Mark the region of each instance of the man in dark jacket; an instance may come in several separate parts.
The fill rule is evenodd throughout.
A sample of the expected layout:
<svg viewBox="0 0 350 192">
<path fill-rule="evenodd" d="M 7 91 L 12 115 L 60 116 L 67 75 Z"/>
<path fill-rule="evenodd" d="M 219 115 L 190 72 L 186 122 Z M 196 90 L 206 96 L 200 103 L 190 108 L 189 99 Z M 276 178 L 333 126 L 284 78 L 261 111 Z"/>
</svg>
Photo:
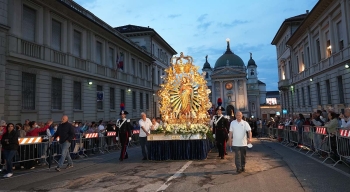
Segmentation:
<svg viewBox="0 0 350 192">
<path fill-rule="evenodd" d="M 228 139 L 228 128 L 229 126 L 228 119 L 227 119 L 223 116 L 222 111 L 224 111 L 224 108 L 220 106 L 218 106 L 216 110 L 217 113 L 218 114 L 214 116 L 213 121 L 213 135 L 216 140 L 217 145 L 219 153 L 219 157 L 221 157 L 221 159 L 224 159 L 226 146 L 226 142 Z"/>
<path fill-rule="evenodd" d="M 58 171 L 60 171 L 66 158 L 67 158 L 68 164 L 66 168 L 66 169 L 69 168 L 73 167 L 73 163 L 71 158 L 70 155 L 69 149 L 71 145 L 72 140 L 73 140 L 75 135 L 74 130 L 74 128 L 72 124 L 68 122 L 68 116 L 64 115 L 61 120 L 62 120 L 62 123 L 58 126 L 57 130 L 54 135 L 51 139 L 52 141 L 59 137 L 59 142 L 61 149 L 61 153 L 62 151 L 61 157 L 58 162 L 58 164 L 55 170 Z"/>
<path fill-rule="evenodd" d="M 122 161 L 128 158 L 127 147 L 131 139 L 131 133 L 132 127 L 130 123 L 130 119 L 127 119 L 126 116 L 128 113 L 128 112 L 123 110 L 123 111 L 120 112 L 121 119 L 118 120 L 116 124 L 117 125 L 116 130 L 117 128 L 117 135 L 120 141 L 122 147 L 119 160 Z"/>
</svg>

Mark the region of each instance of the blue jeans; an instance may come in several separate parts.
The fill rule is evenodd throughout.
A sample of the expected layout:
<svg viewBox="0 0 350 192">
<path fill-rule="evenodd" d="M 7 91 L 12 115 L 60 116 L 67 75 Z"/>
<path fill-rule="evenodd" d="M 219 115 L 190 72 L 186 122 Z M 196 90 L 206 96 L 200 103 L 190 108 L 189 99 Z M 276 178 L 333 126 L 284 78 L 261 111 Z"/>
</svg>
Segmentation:
<svg viewBox="0 0 350 192">
<path fill-rule="evenodd" d="M 237 169 L 240 169 L 245 168 L 246 160 L 246 153 L 247 147 L 245 146 L 233 146 L 233 148 L 235 152 L 235 164 Z"/>
<path fill-rule="evenodd" d="M 58 162 L 58 166 L 56 167 L 60 168 L 62 167 L 64 162 L 67 156 L 67 160 L 69 165 L 73 165 L 73 164 L 70 154 L 69 149 L 71 145 L 71 143 L 67 141 L 66 141 L 62 144 L 60 144 L 61 150 L 61 157 Z"/>
<path fill-rule="evenodd" d="M 17 150 L 4 150 L 4 158 L 6 161 L 7 173 L 12 173 L 12 169 L 13 165 L 12 160 L 15 155 L 17 152 Z"/>
<path fill-rule="evenodd" d="M 148 157 L 147 153 L 148 151 L 146 153 L 146 148 L 148 148 L 147 137 L 139 137 L 139 140 L 142 151 L 143 158 L 148 159 Z"/>
</svg>

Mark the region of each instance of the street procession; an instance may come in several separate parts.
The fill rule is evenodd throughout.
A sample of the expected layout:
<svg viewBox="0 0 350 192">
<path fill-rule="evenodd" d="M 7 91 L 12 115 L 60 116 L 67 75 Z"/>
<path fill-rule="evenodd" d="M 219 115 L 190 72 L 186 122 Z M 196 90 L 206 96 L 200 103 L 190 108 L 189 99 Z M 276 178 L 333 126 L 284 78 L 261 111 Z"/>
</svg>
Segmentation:
<svg viewBox="0 0 350 192">
<path fill-rule="evenodd" d="M 204 2 L 181 1 L 177 2 L 88 0 L 0 0 L 0 191 L 133 191 L 137 192 L 218 191 L 348 191 L 350 174 L 350 39 L 350 0 L 281 0 Z"/>
</svg>

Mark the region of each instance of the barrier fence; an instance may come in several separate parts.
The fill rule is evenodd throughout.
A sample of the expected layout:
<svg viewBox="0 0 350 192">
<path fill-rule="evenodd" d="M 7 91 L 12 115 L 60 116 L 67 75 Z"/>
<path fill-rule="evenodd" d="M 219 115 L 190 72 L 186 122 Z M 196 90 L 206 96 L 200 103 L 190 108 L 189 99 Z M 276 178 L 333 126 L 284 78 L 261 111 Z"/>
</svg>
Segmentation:
<svg viewBox="0 0 350 192">
<path fill-rule="evenodd" d="M 41 164 L 45 163 L 48 164 L 48 155 L 51 154 L 53 162 L 57 162 L 61 153 L 59 142 L 59 136 L 54 142 L 50 142 L 51 137 L 44 139 L 40 136 L 37 137 L 24 137 L 18 139 L 19 143 L 19 147 L 17 153 L 13 159 L 13 164 L 22 166 L 29 169 L 35 166 L 37 160 Z M 88 133 L 76 134 L 74 139 L 72 140 L 70 148 L 70 154 L 73 160 L 80 157 L 87 157 L 98 152 L 102 154 L 111 152 L 109 150 L 117 150 L 121 148 L 120 140 L 115 139 L 117 135 L 115 131 L 111 131 L 103 134 L 95 133 Z M 132 135 L 132 139 L 130 142 L 130 146 L 135 146 L 139 143 L 138 138 L 139 130 L 134 130 Z M 0 159 L 2 156 L 2 147 L 0 143 Z"/>
<path fill-rule="evenodd" d="M 283 145 L 289 145 L 295 148 L 299 147 L 298 151 L 302 151 L 306 154 L 310 156 L 318 155 L 323 158 L 322 164 L 329 160 L 332 162 L 334 167 L 341 162 L 345 164 L 350 167 L 349 163 L 350 161 L 350 129 L 337 128 L 336 133 L 328 133 L 326 127 L 321 126 L 317 126 L 303 125 L 301 132 L 296 125 L 290 125 L 286 126 L 280 125 L 276 128 L 268 127 L 268 137 L 274 138 Z"/>
</svg>

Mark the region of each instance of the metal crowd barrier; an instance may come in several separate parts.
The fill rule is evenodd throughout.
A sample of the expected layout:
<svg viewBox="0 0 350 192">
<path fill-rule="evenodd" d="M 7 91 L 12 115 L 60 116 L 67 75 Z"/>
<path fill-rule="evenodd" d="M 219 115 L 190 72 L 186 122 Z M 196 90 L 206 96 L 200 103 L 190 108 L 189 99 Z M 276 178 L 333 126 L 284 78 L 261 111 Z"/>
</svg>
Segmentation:
<svg viewBox="0 0 350 192">
<path fill-rule="evenodd" d="M 268 136 L 271 138 L 273 138 L 273 127 L 271 124 L 268 128 Z"/>
<path fill-rule="evenodd" d="M 276 134 L 277 132 L 277 140 L 282 143 L 284 140 L 284 133 L 283 135 L 284 131 L 283 133 L 284 127 L 284 125 L 278 125 L 276 132 L 277 130 Z"/>
<path fill-rule="evenodd" d="M 289 142 L 295 145 L 295 149 L 298 145 L 298 130 L 296 125 L 292 125 L 290 126 L 289 135 Z"/>
<path fill-rule="evenodd" d="M 330 135 L 328 134 L 327 133 L 326 127 L 315 126 L 314 140 L 314 144 L 315 150 L 311 155 L 311 156 L 319 151 L 323 152 L 327 154 L 327 156 L 322 163 L 326 162 L 326 160 L 330 159 L 335 162 L 335 160 L 331 158 L 331 150 Z"/>
<path fill-rule="evenodd" d="M 289 135 L 290 125 L 286 125 L 288 126 L 284 126 L 283 133 L 283 142 L 282 140 L 281 144 L 286 145 L 288 145 L 290 143 L 289 139 Z"/>
<path fill-rule="evenodd" d="M 312 151 L 311 150 L 313 142 L 313 134 L 312 127 L 309 125 L 305 125 L 303 126 L 302 139 L 302 146 L 300 150 L 299 151 L 303 149 L 307 149 L 309 151 L 305 154 L 307 154 Z"/>
<path fill-rule="evenodd" d="M 339 156 L 339 160 L 332 166 L 336 166 L 339 162 L 342 162 L 349 166 L 345 160 L 350 161 L 350 129 L 339 129 L 338 127 L 336 137 L 337 135 L 337 151 Z"/>
</svg>

